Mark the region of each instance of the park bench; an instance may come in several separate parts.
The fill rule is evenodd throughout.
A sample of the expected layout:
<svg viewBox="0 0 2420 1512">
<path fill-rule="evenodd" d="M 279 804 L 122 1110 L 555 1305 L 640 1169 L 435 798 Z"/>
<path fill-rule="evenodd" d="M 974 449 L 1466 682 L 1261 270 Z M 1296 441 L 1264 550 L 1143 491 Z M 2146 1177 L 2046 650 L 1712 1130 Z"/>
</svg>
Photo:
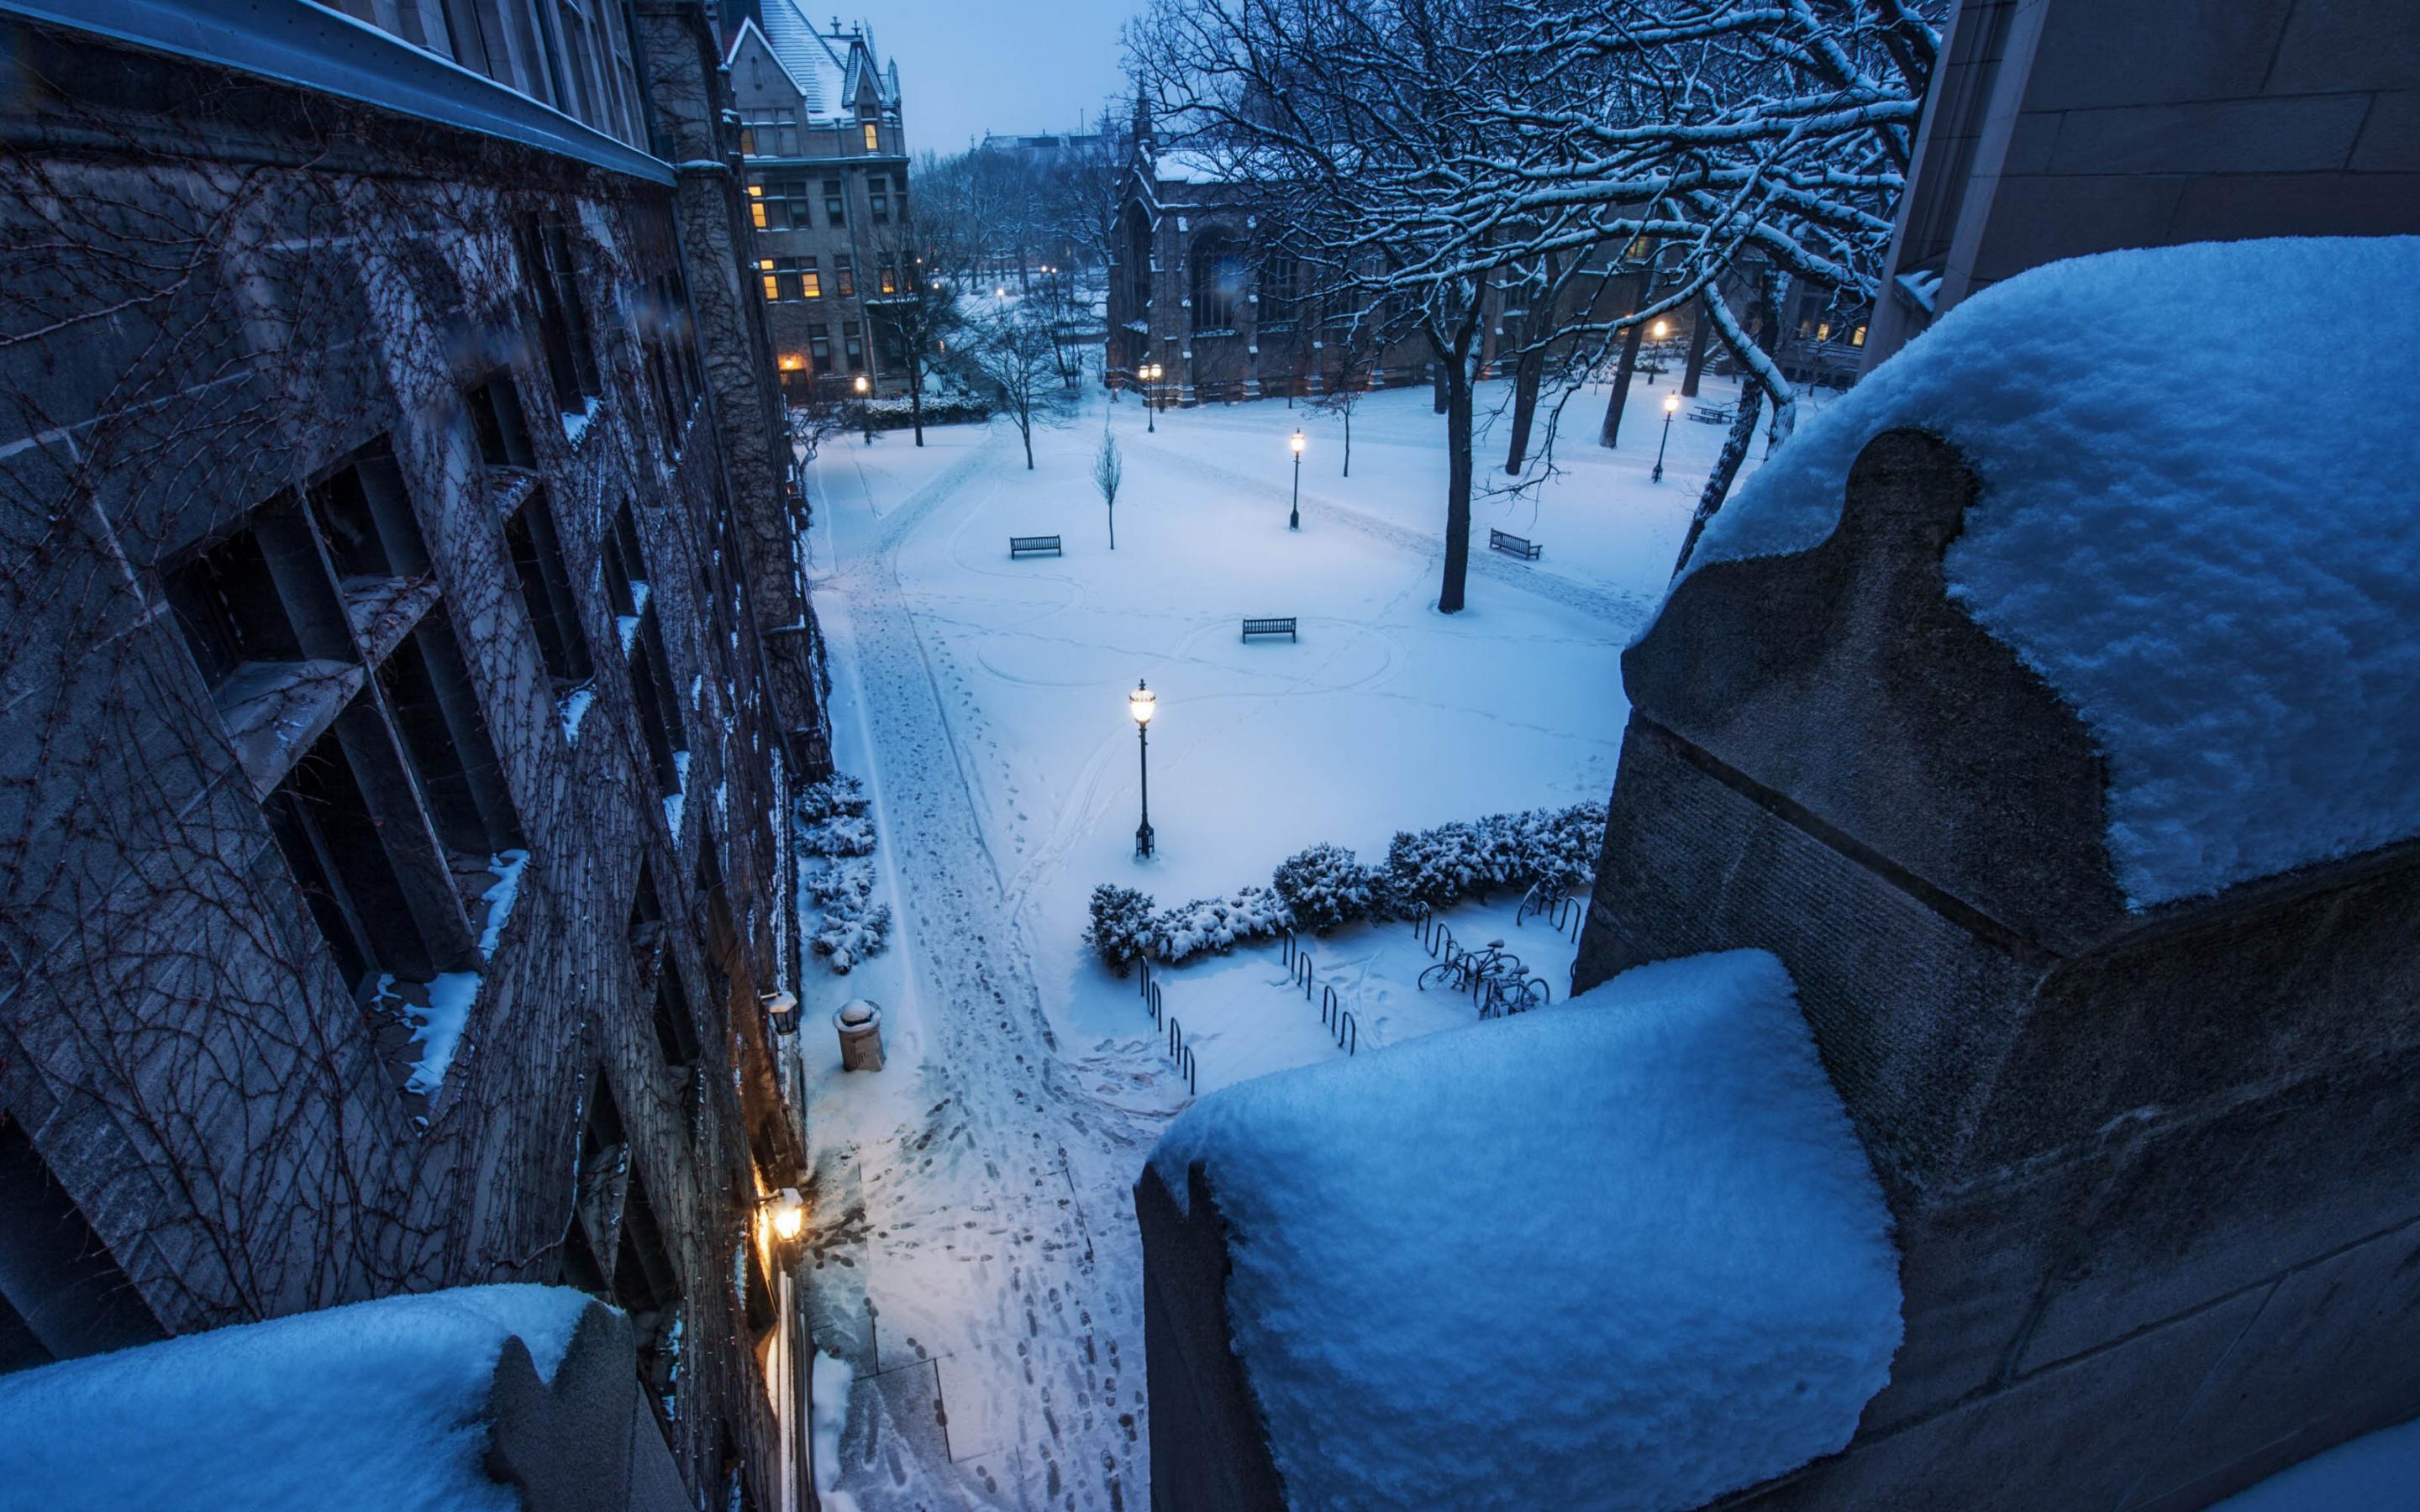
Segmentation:
<svg viewBox="0 0 2420 1512">
<path fill-rule="evenodd" d="M 1736 418 L 1736 409 L 1734 406 L 1721 405 L 1701 405 L 1693 408 L 1688 416 L 1691 421 L 1712 424 L 1730 424 Z"/>
<path fill-rule="evenodd" d="M 1060 535 L 1010 536 L 1010 554 L 1013 559 L 1024 556 L 1044 554 L 1063 555 Z"/>
<path fill-rule="evenodd" d="M 1298 642 L 1295 616 L 1279 617 L 1243 618 L 1242 623 L 1242 640 L 1247 644 L 1253 636 L 1272 636 L 1282 634 Z"/>
<path fill-rule="evenodd" d="M 1526 561 L 1536 561 L 1542 556 L 1543 546 L 1526 538 L 1491 528 L 1489 543 L 1490 548 L 1520 558 Z"/>
</svg>

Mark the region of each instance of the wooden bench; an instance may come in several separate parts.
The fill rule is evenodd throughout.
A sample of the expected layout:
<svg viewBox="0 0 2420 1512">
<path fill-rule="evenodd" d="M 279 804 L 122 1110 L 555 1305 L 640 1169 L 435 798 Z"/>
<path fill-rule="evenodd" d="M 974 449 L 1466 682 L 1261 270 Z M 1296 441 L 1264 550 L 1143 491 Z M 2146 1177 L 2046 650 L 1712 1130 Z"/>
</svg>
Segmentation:
<svg viewBox="0 0 2420 1512">
<path fill-rule="evenodd" d="M 1731 424 L 1736 419 L 1736 408 L 1732 406 L 1717 405 L 1700 405 L 1692 409 L 1687 418 L 1695 422 L 1712 424 Z"/>
<path fill-rule="evenodd" d="M 1529 561 L 1539 560 L 1543 550 L 1542 545 L 1491 527 L 1489 544 L 1490 548 Z"/>
<path fill-rule="evenodd" d="M 1255 636 L 1272 636 L 1282 634 L 1298 643 L 1295 617 L 1280 617 L 1243 618 L 1242 623 L 1242 640 L 1246 644 Z"/>
<path fill-rule="evenodd" d="M 1010 536 L 1010 554 L 1013 559 L 1024 556 L 1044 554 L 1063 555 L 1060 535 L 1053 534 L 1038 536 Z"/>
</svg>

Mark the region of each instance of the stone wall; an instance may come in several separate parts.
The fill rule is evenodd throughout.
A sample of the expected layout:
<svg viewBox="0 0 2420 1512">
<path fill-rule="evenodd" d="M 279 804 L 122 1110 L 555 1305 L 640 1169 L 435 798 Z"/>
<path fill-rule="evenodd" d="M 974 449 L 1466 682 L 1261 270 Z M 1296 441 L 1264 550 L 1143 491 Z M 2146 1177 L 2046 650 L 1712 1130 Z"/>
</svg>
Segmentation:
<svg viewBox="0 0 2420 1512">
<path fill-rule="evenodd" d="M 699 211 L 670 186 L 83 37 L 14 24 L 6 40 L 26 79 L 0 112 L 0 326 L 10 336 L 0 372 L 0 1112 L 104 1250 L 107 1272 L 169 1333 L 461 1282 L 573 1280 L 654 1319 L 655 1405 L 681 1473 L 719 1500 L 733 1475 L 765 1486 L 771 1427 L 756 1351 L 768 1323 L 732 1287 L 760 1180 L 794 1181 L 803 1142 L 759 1002 L 799 959 L 783 830 L 790 781 L 776 754 L 793 717 L 769 691 L 761 630 L 799 606 L 735 547 L 752 503 L 778 506 L 760 356 L 739 324 L 705 319 L 693 287 L 738 282 L 728 239 L 684 239 Z M 432 959 L 378 962 L 391 978 L 478 970 L 460 1045 L 434 1088 L 402 1086 L 427 1050 L 343 967 L 271 823 L 295 774 L 343 771 L 378 822 L 349 854 L 385 856 L 401 891 L 358 899 L 366 930 L 411 918 Z M 303 619 L 326 669 L 292 682 L 298 721 L 238 730 L 167 595 L 196 555 L 251 532 L 281 583 L 338 581 L 344 608 Z M 336 569 L 347 531 L 303 500 L 365 455 L 389 473 L 428 558 L 381 604 Z M 479 887 L 438 813 L 459 783 L 532 856 L 490 956 L 480 949 Z M 424 741 L 395 649 L 443 617 L 462 667 L 438 689 L 446 737 Z M 557 611 L 539 614 L 520 546 L 543 508 L 565 568 Z M 584 648 L 585 677 L 557 676 L 542 620 Z M 568 312 L 550 317 L 538 268 L 559 251 Z M 518 417 L 518 441 L 486 435 L 473 394 Z M 558 335 L 586 352 L 556 367 Z M 427 762 L 450 747 L 469 774 Z M 476 727 L 493 763 L 461 742 Z"/>
<path fill-rule="evenodd" d="M 1940 556 L 1960 528 L 1973 484 L 1947 446 L 1912 432 L 1871 442 L 1852 475 L 1842 526 L 1824 545 L 1792 557 L 1707 565 L 1686 580 L 1624 664 L 1634 705 L 1576 976 L 1582 989 L 1641 962 L 1746 945 L 1774 949 L 1791 969 L 1823 1059 L 1875 1164 L 1899 1225 L 1907 1335 L 1892 1375 L 1847 1452 L 1733 1501 L 1741 1505 L 2197 1506 L 2348 1435 L 2420 1411 L 2420 1203 L 2407 1180 L 2420 1144 L 2420 952 L 2398 921 L 2420 914 L 2420 855 L 2408 845 L 2134 916 L 2118 900 L 2101 847 L 2101 765 L 2073 714 L 1943 595 Z"/>
</svg>

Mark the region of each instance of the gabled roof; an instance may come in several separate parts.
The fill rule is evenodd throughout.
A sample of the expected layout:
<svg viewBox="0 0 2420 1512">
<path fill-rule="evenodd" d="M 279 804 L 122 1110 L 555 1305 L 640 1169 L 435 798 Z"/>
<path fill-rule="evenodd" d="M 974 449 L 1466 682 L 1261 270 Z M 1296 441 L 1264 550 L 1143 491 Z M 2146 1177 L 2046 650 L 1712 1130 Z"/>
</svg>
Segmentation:
<svg viewBox="0 0 2420 1512">
<path fill-rule="evenodd" d="M 834 17 L 829 34 L 810 20 L 799 0 L 764 0 L 762 29 L 752 21 L 743 21 L 725 60 L 734 60 L 750 34 L 754 33 L 802 96 L 802 118 L 810 122 L 843 121 L 856 117 L 860 100 L 869 95 L 879 110 L 892 115 L 899 109 L 900 94 L 895 65 L 884 69 L 877 61 L 870 28 L 861 23 L 845 28 Z"/>
</svg>

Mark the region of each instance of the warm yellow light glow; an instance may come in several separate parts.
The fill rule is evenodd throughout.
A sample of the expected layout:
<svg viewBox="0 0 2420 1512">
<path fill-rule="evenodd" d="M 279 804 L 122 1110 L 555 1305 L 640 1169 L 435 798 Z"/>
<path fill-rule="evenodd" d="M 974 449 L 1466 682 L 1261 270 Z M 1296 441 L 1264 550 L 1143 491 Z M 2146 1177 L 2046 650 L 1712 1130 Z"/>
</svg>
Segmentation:
<svg viewBox="0 0 2420 1512">
<path fill-rule="evenodd" d="M 770 1225 L 775 1235 L 784 1242 L 796 1240 L 802 1232 L 804 1221 L 804 1205 L 796 1188 L 784 1188 L 769 1202 Z"/>
<path fill-rule="evenodd" d="M 1298 428 L 1293 435 L 1290 443 L 1291 449 L 1297 456 L 1304 452 L 1306 445 L 1306 438 Z"/>
<path fill-rule="evenodd" d="M 1675 393 L 1665 396 L 1663 403 L 1663 408 L 1668 416 L 1677 411 L 1681 402 L 1681 396 Z"/>
<path fill-rule="evenodd" d="M 1005 298 L 1006 294 L 1004 285 L 996 287 L 996 297 Z"/>
<path fill-rule="evenodd" d="M 863 375 L 859 375 L 855 379 L 855 390 L 860 393 L 867 393 L 870 388 L 869 379 Z"/>
<path fill-rule="evenodd" d="M 784 371 L 799 371 L 804 367 L 804 359 L 796 355 L 784 355 L 779 361 L 779 367 Z"/>
<path fill-rule="evenodd" d="M 1654 339 L 1661 340 L 1667 336 L 1668 332 L 1668 326 L 1666 321 L 1659 319 L 1653 323 L 1650 332 Z"/>
<path fill-rule="evenodd" d="M 1138 688 L 1129 694 L 1129 707 L 1131 716 L 1139 725 L 1147 725 L 1153 717 L 1155 710 L 1156 697 L 1142 681 L 1139 680 Z"/>
</svg>

